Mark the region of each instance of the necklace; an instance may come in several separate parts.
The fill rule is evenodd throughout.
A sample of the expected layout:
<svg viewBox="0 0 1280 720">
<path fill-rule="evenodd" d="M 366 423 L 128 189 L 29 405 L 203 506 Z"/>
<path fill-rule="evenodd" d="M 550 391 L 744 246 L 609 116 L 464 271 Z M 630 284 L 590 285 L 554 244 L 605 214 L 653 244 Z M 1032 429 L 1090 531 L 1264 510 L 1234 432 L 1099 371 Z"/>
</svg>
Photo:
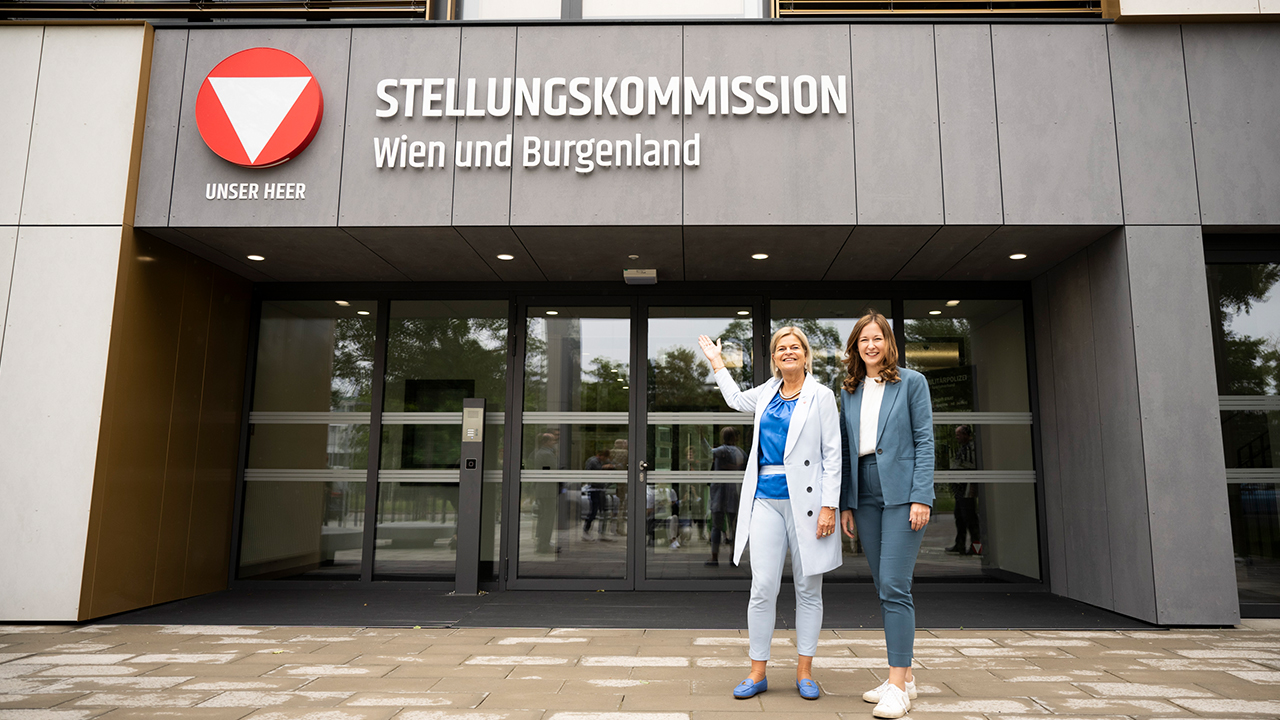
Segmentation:
<svg viewBox="0 0 1280 720">
<path fill-rule="evenodd" d="M 779 394 L 782 399 L 787 401 L 792 400 L 798 397 L 804 387 L 801 387 L 792 394 L 788 395 L 783 392 L 781 388 L 779 390 Z"/>
</svg>

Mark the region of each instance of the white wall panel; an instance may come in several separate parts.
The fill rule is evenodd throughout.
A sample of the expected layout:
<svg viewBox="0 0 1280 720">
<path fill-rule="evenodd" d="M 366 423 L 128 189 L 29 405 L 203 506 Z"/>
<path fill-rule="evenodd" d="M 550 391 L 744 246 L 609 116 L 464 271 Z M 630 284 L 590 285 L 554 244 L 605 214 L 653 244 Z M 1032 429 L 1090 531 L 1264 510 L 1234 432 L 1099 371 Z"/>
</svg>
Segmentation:
<svg viewBox="0 0 1280 720">
<path fill-rule="evenodd" d="M 22 225 L 87 224 L 120 224 L 124 217 L 145 31 L 143 26 L 49 26 L 45 32 L 21 219 Z"/>
<path fill-rule="evenodd" d="M 0 597 L 0 616 L 8 620 L 73 620 L 77 618 L 98 441 L 122 229 L 120 225 L 104 227 L 21 228 L 18 235 L 0 367 L 0 495 L 6 499 L 0 506 L 0 576 L 12 579 Z M 38 576 L 39 582 L 20 581 Z"/>
<path fill-rule="evenodd" d="M 0 225 L 17 225 L 21 206 L 24 177 L 22 170 L 26 164 L 44 28 L 27 26 L 0 27 L 0 96 L 3 100 L 3 106 L 0 110 L 0 170 Z"/>
<path fill-rule="evenodd" d="M 0 227 L 0 358 L 3 354 L 4 340 L 4 320 L 8 310 L 13 263 L 16 246 L 17 234 L 17 227 Z"/>
</svg>

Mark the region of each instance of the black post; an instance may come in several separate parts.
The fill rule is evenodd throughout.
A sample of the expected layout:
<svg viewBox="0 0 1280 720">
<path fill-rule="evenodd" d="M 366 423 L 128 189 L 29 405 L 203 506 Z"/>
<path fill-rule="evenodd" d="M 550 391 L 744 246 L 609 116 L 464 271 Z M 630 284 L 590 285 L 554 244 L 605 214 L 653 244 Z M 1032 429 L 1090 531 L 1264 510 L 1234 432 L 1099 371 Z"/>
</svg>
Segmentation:
<svg viewBox="0 0 1280 720">
<path fill-rule="evenodd" d="M 485 398 L 465 398 L 463 402 L 463 408 L 459 487 L 457 513 L 457 541 L 455 593 L 461 595 L 475 595 L 478 591 L 478 578 L 480 557 L 481 517 L 484 452 L 485 410 Z"/>
</svg>

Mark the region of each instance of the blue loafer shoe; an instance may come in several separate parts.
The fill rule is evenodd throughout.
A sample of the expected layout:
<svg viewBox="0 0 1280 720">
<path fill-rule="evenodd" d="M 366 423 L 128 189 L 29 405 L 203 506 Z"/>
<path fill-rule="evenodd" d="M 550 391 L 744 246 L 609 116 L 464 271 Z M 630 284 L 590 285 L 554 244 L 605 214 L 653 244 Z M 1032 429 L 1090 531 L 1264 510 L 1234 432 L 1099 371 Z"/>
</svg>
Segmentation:
<svg viewBox="0 0 1280 720">
<path fill-rule="evenodd" d="M 797 680 L 796 685 L 800 695 L 803 699 L 810 700 L 815 700 L 819 698 L 820 694 L 819 688 L 816 682 L 811 679 Z"/>
<path fill-rule="evenodd" d="M 765 692 L 768 688 L 767 677 L 758 682 L 754 682 L 748 677 L 735 687 L 733 693 L 734 697 L 738 699 L 745 699 L 753 697 L 758 694 Z"/>
</svg>

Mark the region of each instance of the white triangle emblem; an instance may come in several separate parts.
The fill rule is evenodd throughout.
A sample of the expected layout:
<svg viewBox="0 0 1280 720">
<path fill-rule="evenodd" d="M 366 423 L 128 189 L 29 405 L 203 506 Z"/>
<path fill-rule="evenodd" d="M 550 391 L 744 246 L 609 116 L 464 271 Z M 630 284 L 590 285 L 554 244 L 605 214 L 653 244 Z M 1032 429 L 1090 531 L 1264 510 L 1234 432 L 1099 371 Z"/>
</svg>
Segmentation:
<svg viewBox="0 0 1280 720">
<path fill-rule="evenodd" d="M 310 77 L 209 77 L 208 79 L 216 94 L 251 163 L 255 161 L 276 131 L 311 79 Z"/>
</svg>

